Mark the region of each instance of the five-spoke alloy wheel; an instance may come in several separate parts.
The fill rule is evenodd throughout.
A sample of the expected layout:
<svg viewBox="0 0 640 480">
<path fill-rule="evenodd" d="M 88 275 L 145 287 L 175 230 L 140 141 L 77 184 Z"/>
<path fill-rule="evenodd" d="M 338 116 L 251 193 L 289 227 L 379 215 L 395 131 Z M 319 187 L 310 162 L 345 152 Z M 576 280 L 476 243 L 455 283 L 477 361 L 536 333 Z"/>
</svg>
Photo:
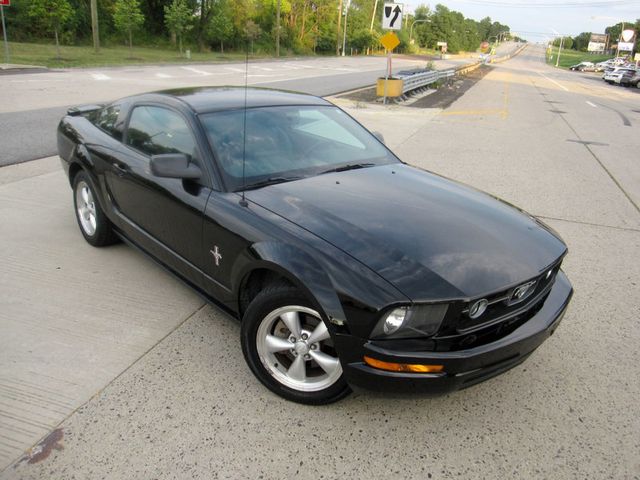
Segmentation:
<svg viewBox="0 0 640 480">
<path fill-rule="evenodd" d="M 73 180 L 74 202 L 76 216 L 80 230 L 86 241 L 96 247 L 109 245 L 114 243 L 118 240 L 112 229 L 110 222 L 102 210 L 97 200 L 95 191 L 88 176 L 84 171 L 80 171 L 75 176 Z"/>
<path fill-rule="evenodd" d="M 244 315 L 242 330 L 243 351 L 249 365 L 256 376 L 271 390 L 291 400 L 302 403 L 321 404 L 336 401 L 348 394 L 350 390 L 343 378 L 342 368 L 326 325 L 318 312 L 309 306 L 309 302 L 295 289 L 289 286 L 267 287 L 252 301 Z"/>
</svg>

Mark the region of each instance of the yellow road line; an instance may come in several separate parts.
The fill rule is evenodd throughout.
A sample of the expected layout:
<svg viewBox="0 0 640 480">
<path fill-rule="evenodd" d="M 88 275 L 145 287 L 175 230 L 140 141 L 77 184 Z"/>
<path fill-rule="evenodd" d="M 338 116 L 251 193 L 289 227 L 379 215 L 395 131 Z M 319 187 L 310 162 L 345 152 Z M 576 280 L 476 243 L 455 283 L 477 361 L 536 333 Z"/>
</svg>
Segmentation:
<svg viewBox="0 0 640 480">
<path fill-rule="evenodd" d="M 508 110 L 510 98 L 509 91 L 510 93 L 510 83 L 512 75 L 509 73 L 503 83 L 504 87 L 502 97 L 502 108 L 486 109 L 461 110 L 445 111 L 440 112 L 441 116 L 472 116 L 495 115 L 500 115 L 502 119 L 506 119 L 509 115 L 509 110 Z"/>
<path fill-rule="evenodd" d="M 502 115 L 505 113 L 504 109 L 482 109 L 478 110 L 470 110 L 448 111 L 444 111 L 440 113 L 440 115 L 447 116 L 454 116 L 471 115 L 469 116 L 478 115 L 492 115 L 497 114 Z"/>
<path fill-rule="evenodd" d="M 509 78 L 504 82 L 503 101 L 503 110 L 501 116 L 502 119 L 506 119 L 508 116 L 509 94 L 510 83 L 511 75 L 509 75 Z"/>
</svg>

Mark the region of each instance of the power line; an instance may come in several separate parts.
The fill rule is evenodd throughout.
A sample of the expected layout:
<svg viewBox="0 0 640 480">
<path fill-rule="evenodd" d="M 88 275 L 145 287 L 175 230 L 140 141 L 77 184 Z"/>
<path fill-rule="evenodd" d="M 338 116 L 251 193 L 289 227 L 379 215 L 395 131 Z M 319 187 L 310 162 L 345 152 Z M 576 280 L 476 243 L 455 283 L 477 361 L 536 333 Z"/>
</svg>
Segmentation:
<svg viewBox="0 0 640 480">
<path fill-rule="evenodd" d="M 562 2 L 510 2 L 494 0 L 454 0 L 456 2 L 482 6 L 492 6 L 504 8 L 585 8 L 621 6 L 640 4 L 640 0 L 613 0 L 607 1 L 603 0 L 599 0 L 580 2 L 576 1 Z"/>
</svg>

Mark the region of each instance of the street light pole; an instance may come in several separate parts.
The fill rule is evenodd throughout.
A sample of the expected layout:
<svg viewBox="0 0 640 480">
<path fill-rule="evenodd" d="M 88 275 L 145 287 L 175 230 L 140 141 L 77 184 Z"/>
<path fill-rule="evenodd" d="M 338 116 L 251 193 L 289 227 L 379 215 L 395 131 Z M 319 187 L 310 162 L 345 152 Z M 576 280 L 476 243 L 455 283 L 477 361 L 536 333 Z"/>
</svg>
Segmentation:
<svg viewBox="0 0 640 480">
<path fill-rule="evenodd" d="M 558 53 L 555 66 L 557 67 L 559 66 L 559 62 L 562 49 L 563 46 L 564 36 L 561 36 L 560 44 Z"/>
<path fill-rule="evenodd" d="M 414 21 L 411 26 L 410 31 L 409 44 L 411 44 L 413 28 L 416 23 L 431 23 L 431 20 L 427 19 L 417 19 L 419 20 L 414 20 Z"/>
</svg>

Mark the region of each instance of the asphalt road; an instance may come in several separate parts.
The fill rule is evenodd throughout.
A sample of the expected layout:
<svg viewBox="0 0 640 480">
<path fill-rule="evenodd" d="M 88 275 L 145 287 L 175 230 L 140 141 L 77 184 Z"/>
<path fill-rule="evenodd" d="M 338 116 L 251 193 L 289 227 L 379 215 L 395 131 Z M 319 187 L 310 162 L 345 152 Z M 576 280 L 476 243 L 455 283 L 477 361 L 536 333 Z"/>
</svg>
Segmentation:
<svg viewBox="0 0 640 480">
<path fill-rule="evenodd" d="M 640 295 L 640 167 L 633 152 L 639 151 L 640 97 L 636 91 L 610 86 L 586 74 L 558 71 L 542 63 L 543 50 L 531 46 L 516 58 L 499 65 L 446 110 L 354 105 L 341 99 L 335 100 L 371 129 L 383 132 L 388 143 L 404 160 L 490 192 L 540 217 L 563 236 L 571 250 L 563 265 L 577 292 L 558 331 L 522 365 L 501 376 L 442 398 L 398 397 L 361 392 L 327 407 L 306 407 L 281 400 L 264 389 L 245 366 L 239 346 L 239 326 L 124 244 L 103 250 L 86 246 L 74 221 L 69 187 L 54 158 L 0 168 L 0 276 L 0 435 L 0 452 L 16 452 L 16 440 L 47 436 L 26 458 L 0 472 L 0 479 L 83 478 L 463 478 L 636 479 L 640 470 L 640 356 L 639 299 Z"/>
<path fill-rule="evenodd" d="M 0 166 L 36 159 L 56 154 L 57 150 L 55 134 L 57 124 L 69 106 L 84 103 L 108 102 L 134 93 L 187 86 L 212 85 L 244 85 L 245 64 L 219 64 L 78 69 L 8 75 L 2 76 L 3 88 L 0 92 Z M 248 82 L 252 85 L 294 90 L 322 96 L 371 85 L 384 70 L 386 58 L 361 57 L 343 58 L 328 57 L 295 60 L 265 61 L 250 64 Z M 403 58 L 395 61 L 396 69 L 426 66 L 426 61 Z M 437 68 L 446 68 L 470 61 L 464 60 L 436 61 Z M 505 50 L 513 47 L 505 46 Z"/>
</svg>

